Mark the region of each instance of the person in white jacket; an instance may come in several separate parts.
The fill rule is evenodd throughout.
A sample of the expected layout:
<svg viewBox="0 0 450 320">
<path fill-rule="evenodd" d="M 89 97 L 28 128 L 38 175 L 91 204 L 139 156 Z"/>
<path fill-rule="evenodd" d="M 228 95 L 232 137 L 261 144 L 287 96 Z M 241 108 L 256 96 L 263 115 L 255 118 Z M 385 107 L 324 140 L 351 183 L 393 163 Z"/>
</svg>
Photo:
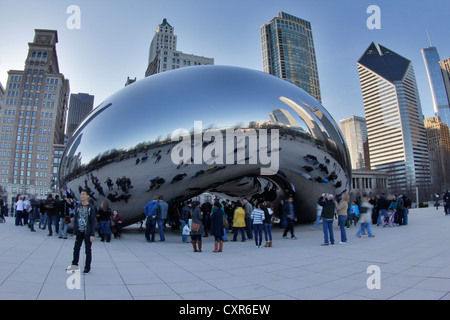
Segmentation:
<svg viewBox="0 0 450 320">
<path fill-rule="evenodd" d="M 374 236 L 371 231 L 371 227 L 372 219 L 371 217 L 372 213 L 372 208 L 373 206 L 368 202 L 368 198 L 365 194 L 361 200 L 361 204 L 359 209 L 360 213 L 360 217 L 359 221 L 361 224 L 361 226 L 356 235 L 361 238 L 361 234 L 367 229 L 368 236 L 370 237 L 374 237 Z"/>
<path fill-rule="evenodd" d="M 15 215 L 16 213 L 15 220 L 15 225 L 18 226 L 20 225 L 23 226 L 22 220 L 22 216 L 24 208 L 23 197 L 21 196 L 20 195 L 16 203 L 15 204 Z"/>
</svg>

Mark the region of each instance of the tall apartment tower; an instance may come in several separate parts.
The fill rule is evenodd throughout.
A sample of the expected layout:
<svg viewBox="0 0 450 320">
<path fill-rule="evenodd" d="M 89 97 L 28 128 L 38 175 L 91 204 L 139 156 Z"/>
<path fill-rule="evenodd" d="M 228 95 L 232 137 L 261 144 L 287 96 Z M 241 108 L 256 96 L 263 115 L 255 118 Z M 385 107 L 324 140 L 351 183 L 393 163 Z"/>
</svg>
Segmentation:
<svg viewBox="0 0 450 320">
<path fill-rule="evenodd" d="M 422 190 L 427 190 L 431 184 L 430 169 L 426 137 L 419 95 L 412 63 L 408 60 L 389 49 L 383 46 L 372 43 L 359 60 L 357 64 L 360 80 L 365 111 L 371 168 L 388 172 L 389 176 L 388 182 L 391 192 L 411 192 L 417 187 Z"/>
<path fill-rule="evenodd" d="M 366 159 L 367 141 L 367 133 L 366 122 L 364 118 L 356 116 L 351 116 L 344 119 L 340 120 L 340 128 L 342 132 L 348 147 L 350 155 L 352 168 L 354 170 L 361 169 L 365 168 L 370 169 L 369 163 L 369 159 Z"/>
<path fill-rule="evenodd" d="M 24 70 L 9 70 L 6 91 L 5 104 L 0 115 L 0 121 L 2 128 L 0 139 L 0 183 L 4 187 L 3 192 L 10 199 L 20 193 L 42 197 L 52 190 L 52 184 L 58 171 L 58 161 L 54 159 L 64 142 L 65 121 L 69 97 L 69 81 L 60 73 L 56 48 L 58 39 L 56 30 L 44 30 L 36 29 L 33 42 L 28 43 L 28 52 L 25 62 Z"/>
<path fill-rule="evenodd" d="M 154 36 L 150 45 L 148 63 L 147 69 L 145 73 L 145 77 L 162 72 L 190 66 L 205 65 L 214 65 L 214 59 L 190 54 L 186 54 L 180 51 L 177 51 L 177 37 L 174 33 L 174 28 L 167 21 L 167 19 L 163 19 L 162 23 L 158 25 Z"/>
<path fill-rule="evenodd" d="M 78 126 L 93 109 L 94 103 L 94 96 L 86 93 L 79 93 L 77 94 L 71 94 L 70 97 L 69 109 L 68 113 L 66 134 L 70 138 L 73 134 Z"/>
<path fill-rule="evenodd" d="M 450 104 L 450 57 L 439 62 L 440 64 L 442 74 L 446 91 L 449 102 Z"/>
<path fill-rule="evenodd" d="M 263 71 L 288 81 L 303 89 L 321 103 L 321 95 L 317 64 L 312 32 L 310 22 L 280 11 L 278 17 L 273 18 L 269 23 L 262 25 L 260 29 L 261 35 L 263 66 Z"/>
<path fill-rule="evenodd" d="M 445 124 L 450 125 L 450 106 L 449 99 L 446 88 L 443 75 L 441 68 L 439 55 L 437 51 L 436 47 L 431 46 L 421 50 L 425 65 L 426 69 L 431 92 L 433 104 L 435 115 L 440 117 Z"/>
<path fill-rule="evenodd" d="M 450 187 L 450 168 L 448 164 L 450 163 L 450 134 L 448 125 L 442 122 L 439 116 L 424 119 L 424 124 L 426 132 L 429 154 L 431 169 L 431 174 L 433 186 L 436 189 L 430 191 L 440 193 Z"/>
</svg>

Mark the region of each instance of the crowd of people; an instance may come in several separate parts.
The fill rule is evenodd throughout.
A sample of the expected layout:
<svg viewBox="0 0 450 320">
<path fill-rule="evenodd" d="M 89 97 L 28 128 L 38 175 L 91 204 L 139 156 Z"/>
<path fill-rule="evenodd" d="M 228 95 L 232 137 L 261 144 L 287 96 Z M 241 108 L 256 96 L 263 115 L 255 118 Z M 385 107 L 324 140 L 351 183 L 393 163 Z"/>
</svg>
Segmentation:
<svg viewBox="0 0 450 320">
<path fill-rule="evenodd" d="M 74 201 L 72 197 L 55 195 L 49 194 L 46 199 L 39 200 L 34 197 L 29 197 L 19 195 L 13 205 L 15 221 L 15 226 L 27 226 L 31 232 L 36 232 L 35 227 L 45 230 L 48 229 L 48 236 L 58 235 L 59 239 L 67 239 L 67 233 L 72 233 L 74 238 L 73 259 L 71 265 L 65 269 L 68 271 L 75 271 L 80 270 L 78 266 L 80 250 L 84 242 L 86 256 L 83 274 L 89 274 L 90 272 L 92 257 L 91 247 L 97 235 L 102 241 L 111 242 L 111 234 L 114 234 L 114 238 L 121 238 L 122 230 L 122 226 L 124 221 L 117 211 L 110 208 L 109 203 L 105 201 L 98 207 L 95 206 L 92 198 L 90 198 L 90 191 L 83 188 L 80 192 L 80 201 Z M 7 210 L 2 210 L 7 206 L 0 196 L 0 205 L 2 216 L 1 221 L 6 222 Z"/>
<path fill-rule="evenodd" d="M 214 252 L 223 252 L 223 242 L 228 241 L 227 232 L 233 232 L 230 241 L 237 242 L 239 237 L 242 242 L 253 240 L 257 249 L 263 246 L 263 233 L 265 242 L 264 247 L 273 247 L 272 228 L 275 222 L 284 229 L 282 238 L 296 240 L 294 229 L 297 219 L 294 208 L 294 200 L 292 196 L 282 201 L 279 208 L 280 218 L 275 217 L 272 203 L 268 201 L 260 201 L 253 206 L 246 197 L 236 201 L 222 200 L 206 201 L 202 203 L 198 201 L 185 201 L 178 208 L 176 218 L 168 216 L 168 207 L 161 195 L 146 204 L 144 210 L 146 217 L 145 237 L 147 242 L 155 242 L 156 226 L 158 226 L 159 238 L 158 242 L 165 242 L 164 231 L 165 221 L 172 220 L 170 223 L 177 226 L 174 230 L 181 229 L 181 240 L 185 243 L 191 243 L 194 252 L 202 252 L 203 238 L 210 235 L 214 237 Z M 179 224 L 175 223 L 174 219 L 179 220 Z M 190 241 L 187 240 L 190 235 Z"/>
<path fill-rule="evenodd" d="M 275 217 L 272 203 L 268 201 L 260 201 L 254 207 L 246 197 L 238 201 L 222 200 L 206 201 L 202 203 L 190 200 L 182 203 L 177 207 L 175 217 L 169 213 L 170 207 L 161 195 L 147 203 L 143 210 L 145 214 L 145 239 L 149 242 L 154 242 L 157 228 L 160 242 L 165 242 L 164 229 L 168 220 L 178 220 L 176 224 L 181 232 L 181 242 L 191 243 L 194 252 L 202 252 L 203 237 L 214 236 L 214 253 L 223 252 L 228 232 L 232 232 L 232 241 L 238 241 L 239 235 L 241 241 L 254 240 L 256 249 L 262 247 L 264 231 L 265 247 L 273 247 L 272 228 L 275 222 L 280 223 L 280 227 L 284 229 L 282 238 L 296 240 L 294 228 L 297 219 L 294 208 L 294 198 L 290 196 L 281 202 L 278 212 L 279 219 Z M 86 258 L 85 273 L 89 273 L 91 260 L 91 245 L 97 235 L 102 241 L 110 242 L 112 234 L 120 239 L 123 221 L 116 209 L 112 209 L 107 201 L 102 202 L 97 208 L 89 197 L 89 189 L 80 191 L 81 201 L 75 201 L 70 197 L 49 194 L 46 199 L 40 200 L 33 197 L 18 196 L 14 205 L 15 226 L 28 226 L 31 232 L 36 232 L 35 227 L 43 230 L 48 229 L 48 236 L 58 235 L 58 238 L 67 239 L 68 232 L 73 234 L 75 241 L 73 262 L 66 270 L 78 270 L 79 250 L 84 241 L 86 248 Z M 337 218 L 341 237 L 340 245 L 347 243 L 347 229 L 360 224 L 355 236 L 360 237 L 365 234 L 373 238 L 372 225 L 382 226 L 407 225 L 411 200 L 405 194 L 386 196 L 384 193 L 371 198 L 364 195 L 351 201 L 348 193 L 337 195 L 323 193 L 317 202 L 317 218 L 313 227 L 316 231 L 321 220 L 322 222 L 323 236 L 323 247 L 335 243 L 333 224 Z M 442 195 L 445 214 L 450 214 L 450 191 Z M 0 196 L 1 222 L 7 214 L 6 204 Z M 439 196 L 435 195 L 435 207 L 439 207 Z"/>
<path fill-rule="evenodd" d="M 350 203 L 349 194 L 345 192 L 337 197 L 332 194 L 322 194 L 317 203 L 317 219 L 314 225 L 313 229 L 317 229 L 320 220 L 322 220 L 324 239 L 323 246 L 335 243 L 333 228 L 333 221 L 337 216 L 341 239 L 339 244 L 343 244 L 347 243 L 346 229 L 350 228 L 352 224 L 356 226 L 358 222 L 360 226 L 356 234 L 357 238 L 367 233 L 368 237 L 374 237 L 371 226 L 376 224 L 378 226 L 392 226 L 396 225 L 400 226 L 408 224 L 408 216 L 411 205 L 411 199 L 403 194 L 394 194 L 387 197 L 384 193 L 370 198 L 364 194 L 363 197 L 358 197 Z"/>
<path fill-rule="evenodd" d="M 61 239 L 67 239 L 68 233 L 73 233 L 73 226 L 75 222 L 75 209 L 82 203 L 76 201 L 72 198 L 65 195 L 62 196 L 49 194 L 46 199 L 38 199 L 34 197 L 30 197 L 18 195 L 13 205 L 13 215 L 16 226 L 27 226 L 31 232 L 36 232 L 36 229 L 48 230 L 47 236 L 57 235 Z M 120 216 L 117 210 L 112 211 L 109 205 L 105 200 L 96 210 L 96 231 L 101 240 L 109 242 L 113 233 L 115 238 L 120 238 L 122 233 L 122 226 L 123 220 Z M 0 196 L 1 221 L 5 223 L 8 212 L 6 204 Z"/>
<path fill-rule="evenodd" d="M 272 204 L 266 200 L 253 207 L 246 197 L 241 200 L 235 201 L 226 200 L 222 201 L 216 200 L 212 202 L 208 201 L 201 203 L 198 201 L 186 201 L 181 204 L 178 210 L 178 216 L 182 242 L 186 243 L 191 242 L 194 252 L 202 252 L 203 237 L 207 237 L 210 235 L 214 237 L 214 248 L 213 252 L 223 252 L 223 243 L 227 241 L 227 232 L 232 230 L 233 234 L 231 241 L 237 241 L 239 234 L 241 237 L 241 242 L 254 239 L 256 248 L 262 247 L 264 231 L 265 247 L 272 247 L 272 227 L 274 218 Z M 158 242 L 165 242 L 164 231 L 165 222 L 168 218 L 168 206 L 162 195 L 147 203 L 144 209 L 146 218 L 145 237 L 147 242 L 155 242 L 156 226 L 158 226 L 159 238 Z M 293 208 L 293 201 L 291 197 L 286 203 L 285 207 L 289 227 L 286 228 L 285 233 L 290 231 L 293 239 L 295 240 L 293 224 L 296 220 Z M 187 241 L 190 235 L 191 241 Z"/>
<path fill-rule="evenodd" d="M 440 201 L 442 198 L 442 203 L 444 210 L 445 215 L 450 215 L 450 191 L 448 190 L 445 192 L 443 192 L 441 198 L 437 192 L 434 196 L 434 205 L 436 208 L 437 211 L 440 205 Z"/>
</svg>

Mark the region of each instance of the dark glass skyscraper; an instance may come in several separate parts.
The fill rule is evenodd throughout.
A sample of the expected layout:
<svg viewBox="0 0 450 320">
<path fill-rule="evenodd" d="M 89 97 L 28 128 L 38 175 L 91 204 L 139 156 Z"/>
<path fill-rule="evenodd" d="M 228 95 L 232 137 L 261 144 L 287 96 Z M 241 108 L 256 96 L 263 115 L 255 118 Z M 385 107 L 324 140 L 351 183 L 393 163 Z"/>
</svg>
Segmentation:
<svg viewBox="0 0 450 320">
<path fill-rule="evenodd" d="M 441 70 L 440 59 L 436 47 L 431 46 L 421 50 L 425 65 L 428 77 L 431 92 L 433 101 L 433 105 L 436 116 L 440 116 L 441 120 L 448 126 L 450 125 L 450 110 L 449 101 L 443 75 Z"/>
<path fill-rule="evenodd" d="M 76 129 L 81 123 L 93 108 L 94 104 L 94 96 L 86 93 L 79 93 L 77 94 L 71 94 L 70 99 L 68 115 L 67 124 L 67 128 L 66 132 L 69 138 L 72 136 Z"/>
<path fill-rule="evenodd" d="M 260 28 L 261 32 L 261 37 L 263 61 L 263 71 L 288 81 L 303 89 L 320 102 L 321 102 L 321 95 L 317 65 L 311 26 L 310 22 L 280 11 L 278 17 L 273 18 L 269 24 L 265 24 Z"/>
</svg>

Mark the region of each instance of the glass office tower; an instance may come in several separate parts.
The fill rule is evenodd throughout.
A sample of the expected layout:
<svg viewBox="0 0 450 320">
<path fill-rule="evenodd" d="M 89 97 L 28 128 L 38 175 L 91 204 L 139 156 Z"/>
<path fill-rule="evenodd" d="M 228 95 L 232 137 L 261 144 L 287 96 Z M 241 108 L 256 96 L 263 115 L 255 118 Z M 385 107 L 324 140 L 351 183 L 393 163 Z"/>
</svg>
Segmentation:
<svg viewBox="0 0 450 320">
<path fill-rule="evenodd" d="M 357 63 L 365 110 L 371 169 L 383 170 L 389 172 L 389 187 L 391 191 L 399 193 L 406 192 L 412 193 L 417 187 L 426 191 L 431 182 L 427 143 L 420 101 L 414 71 L 411 61 L 380 45 L 372 43 Z"/>
<path fill-rule="evenodd" d="M 72 136 L 76 129 L 86 117 L 94 108 L 94 96 L 86 93 L 79 93 L 77 94 L 71 94 L 70 97 L 69 109 L 68 112 L 66 133 L 69 138 Z"/>
<path fill-rule="evenodd" d="M 352 167 L 353 170 L 360 169 L 368 167 L 369 159 L 366 159 L 365 150 L 365 146 L 367 143 L 367 136 L 366 119 L 356 116 L 351 116 L 344 119 L 340 120 L 340 128 L 342 132 L 348 148 L 350 155 Z"/>
<path fill-rule="evenodd" d="M 265 24 L 260 28 L 261 32 L 261 37 L 263 61 L 263 71 L 288 81 L 303 89 L 320 102 L 321 102 L 321 96 L 317 64 L 312 33 L 310 22 L 283 12 L 280 12 L 278 17 L 273 18 L 269 24 Z"/>
<path fill-rule="evenodd" d="M 450 126 L 450 111 L 449 100 L 447 94 L 443 76 L 441 69 L 440 60 L 436 47 L 430 46 L 432 47 L 425 48 L 421 50 L 425 65 L 428 77 L 431 92 L 432 96 L 433 104 L 435 115 L 440 117 L 442 122 Z"/>
</svg>

